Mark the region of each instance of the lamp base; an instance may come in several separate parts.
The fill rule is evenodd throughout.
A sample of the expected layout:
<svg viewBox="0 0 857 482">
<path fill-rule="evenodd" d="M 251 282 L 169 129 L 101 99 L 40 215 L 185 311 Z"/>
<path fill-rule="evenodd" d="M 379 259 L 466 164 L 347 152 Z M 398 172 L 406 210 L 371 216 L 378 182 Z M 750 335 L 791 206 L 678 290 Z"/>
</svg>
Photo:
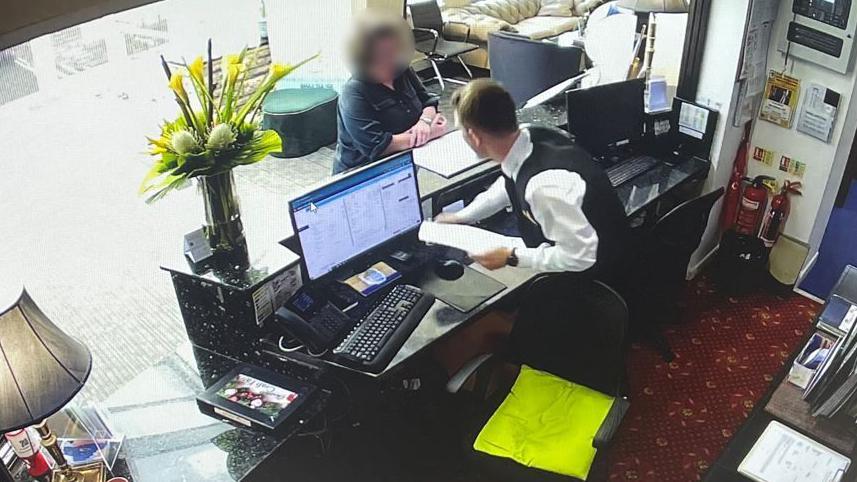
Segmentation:
<svg viewBox="0 0 857 482">
<path fill-rule="evenodd" d="M 99 462 L 71 467 L 65 471 L 59 470 L 55 470 L 52 474 L 51 482 L 105 482 L 106 478 L 105 464 Z"/>
</svg>

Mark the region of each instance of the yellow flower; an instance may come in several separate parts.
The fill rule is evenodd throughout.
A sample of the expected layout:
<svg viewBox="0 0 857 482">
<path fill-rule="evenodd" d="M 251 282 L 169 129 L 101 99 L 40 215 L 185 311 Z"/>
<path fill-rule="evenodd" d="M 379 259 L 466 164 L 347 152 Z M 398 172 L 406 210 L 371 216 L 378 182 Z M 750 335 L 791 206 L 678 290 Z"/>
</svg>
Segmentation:
<svg viewBox="0 0 857 482">
<path fill-rule="evenodd" d="M 189 101 L 188 94 L 184 88 L 183 81 L 183 75 L 180 73 L 173 73 L 171 77 L 169 82 L 169 86 L 186 105 Z"/>
<path fill-rule="evenodd" d="M 227 77 L 227 84 L 231 85 L 235 82 L 240 73 L 244 71 L 244 67 L 243 64 L 232 64 L 227 67 L 226 73 Z"/>
<path fill-rule="evenodd" d="M 289 64 L 273 63 L 270 68 L 269 74 L 270 82 L 275 83 L 281 79 L 286 76 L 294 70 L 293 66 Z"/>
<path fill-rule="evenodd" d="M 204 64 L 202 56 L 198 56 L 188 67 L 189 75 L 202 85 L 204 85 Z"/>
<path fill-rule="evenodd" d="M 229 55 L 224 55 L 221 61 L 221 68 L 224 74 L 229 71 L 229 66 L 232 65 L 240 64 L 241 62 L 239 55 L 235 54 L 227 54 Z"/>
</svg>

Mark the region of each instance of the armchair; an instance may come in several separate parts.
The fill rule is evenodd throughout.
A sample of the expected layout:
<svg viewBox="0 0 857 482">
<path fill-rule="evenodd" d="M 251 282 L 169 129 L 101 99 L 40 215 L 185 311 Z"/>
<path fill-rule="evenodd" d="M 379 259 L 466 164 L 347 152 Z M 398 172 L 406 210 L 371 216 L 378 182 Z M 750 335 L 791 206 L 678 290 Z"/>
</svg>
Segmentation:
<svg viewBox="0 0 857 482">
<path fill-rule="evenodd" d="M 470 78 L 474 77 L 471 71 L 460 56 L 478 49 L 478 45 L 469 43 L 470 35 L 470 26 L 462 22 L 444 22 L 439 5 L 436 0 L 408 0 L 408 6 L 412 21 L 416 50 L 424 54 L 434 70 L 437 79 L 443 90 L 445 86 L 445 81 L 461 83 L 454 79 L 445 79 L 442 75 L 438 65 L 453 59 L 458 60 Z M 455 24 L 465 27 L 465 36 L 464 41 L 455 41 L 447 40 L 443 34 L 445 26 Z"/>
<path fill-rule="evenodd" d="M 558 300 L 554 303 L 529 303 L 522 307 L 506 348 L 501 353 L 481 355 L 467 364 L 448 381 L 447 390 L 456 394 L 472 378 L 480 401 L 475 419 L 479 424 L 466 439 L 473 444 L 472 460 L 500 480 L 577 480 L 587 478 L 597 450 L 609 445 L 629 406 L 626 395 L 625 372 L 625 339 L 629 312 L 624 300 L 611 288 L 597 281 L 570 282 L 566 274 L 550 274 L 534 280 L 523 299 L 535 299 L 528 295 L 538 293 L 538 300 Z M 517 379 L 511 388 L 506 384 L 487 395 L 493 375 L 504 362 L 522 367 Z M 524 414 L 541 400 L 545 403 L 546 410 L 530 418 Z M 526 454 L 526 460 L 518 462 L 512 454 Z M 573 403 L 562 406 L 570 398 Z M 548 426 L 537 426 L 543 421 Z"/>
<path fill-rule="evenodd" d="M 489 33 L 488 48 L 492 78 L 503 85 L 511 94 L 516 104 L 520 106 L 535 95 L 580 73 L 583 59 L 583 50 L 577 47 L 561 47 L 556 43 L 533 40 L 513 33 L 501 32 Z"/>
</svg>

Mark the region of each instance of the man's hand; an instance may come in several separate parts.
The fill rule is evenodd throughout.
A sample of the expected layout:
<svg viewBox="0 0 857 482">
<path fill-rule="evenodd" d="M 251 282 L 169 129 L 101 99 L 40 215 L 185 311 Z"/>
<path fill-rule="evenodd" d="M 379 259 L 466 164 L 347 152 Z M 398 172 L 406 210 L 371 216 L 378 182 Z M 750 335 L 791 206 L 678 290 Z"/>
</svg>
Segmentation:
<svg viewBox="0 0 857 482">
<path fill-rule="evenodd" d="M 444 224 L 465 224 L 464 222 L 457 214 L 453 213 L 442 212 L 433 218 L 433 222 Z"/>
<path fill-rule="evenodd" d="M 487 269 L 492 270 L 496 270 L 504 267 L 507 265 L 507 261 L 511 254 L 512 250 L 511 248 L 498 248 L 476 255 L 470 253 L 470 257 L 475 261 Z"/>
</svg>

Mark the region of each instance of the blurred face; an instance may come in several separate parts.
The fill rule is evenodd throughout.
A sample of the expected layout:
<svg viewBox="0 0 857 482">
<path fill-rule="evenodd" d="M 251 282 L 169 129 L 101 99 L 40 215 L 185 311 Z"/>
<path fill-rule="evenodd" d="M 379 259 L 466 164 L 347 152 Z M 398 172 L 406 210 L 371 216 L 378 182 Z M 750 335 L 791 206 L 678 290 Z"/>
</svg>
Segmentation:
<svg viewBox="0 0 857 482">
<path fill-rule="evenodd" d="M 402 51 L 402 47 L 397 39 L 393 36 L 386 36 L 375 40 L 372 51 L 371 60 L 368 71 L 369 75 L 375 80 L 379 82 L 388 82 L 394 80 L 400 73 L 401 69 Z"/>
</svg>

